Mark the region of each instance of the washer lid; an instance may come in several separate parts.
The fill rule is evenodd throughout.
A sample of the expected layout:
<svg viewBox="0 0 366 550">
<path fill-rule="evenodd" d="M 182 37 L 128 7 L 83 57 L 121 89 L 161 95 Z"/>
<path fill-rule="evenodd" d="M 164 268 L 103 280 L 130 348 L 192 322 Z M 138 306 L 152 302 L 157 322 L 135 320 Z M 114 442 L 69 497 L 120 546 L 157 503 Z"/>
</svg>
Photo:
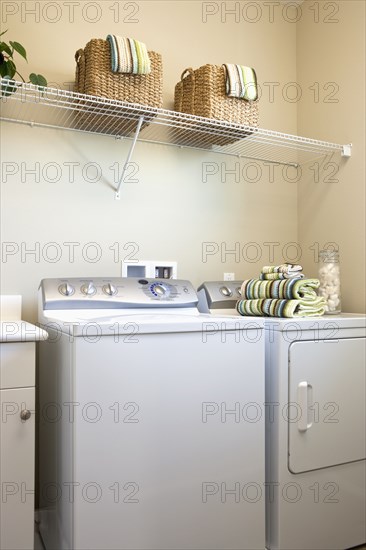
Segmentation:
<svg viewBox="0 0 366 550">
<path fill-rule="evenodd" d="M 209 336 L 222 331 L 228 331 L 226 339 L 236 341 L 243 339 L 255 342 L 262 338 L 262 331 L 264 324 L 264 320 L 241 317 L 213 317 L 208 314 L 199 314 L 195 308 L 190 309 L 164 310 L 164 313 L 147 309 L 111 310 L 76 310 L 68 311 L 64 310 L 46 311 L 40 316 L 40 322 L 45 329 L 49 328 L 60 332 L 77 336 L 96 336 L 100 335 L 111 336 L 118 334 L 137 334 L 180 332 L 202 332 L 204 337 L 209 341 Z"/>
</svg>

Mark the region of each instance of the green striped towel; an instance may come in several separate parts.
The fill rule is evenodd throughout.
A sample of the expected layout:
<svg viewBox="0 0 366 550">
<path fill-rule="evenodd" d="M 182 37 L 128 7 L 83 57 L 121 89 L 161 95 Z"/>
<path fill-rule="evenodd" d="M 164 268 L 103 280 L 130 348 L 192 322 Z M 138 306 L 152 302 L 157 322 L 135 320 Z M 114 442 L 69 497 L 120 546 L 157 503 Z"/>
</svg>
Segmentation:
<svg viewBox="0 0 366 550">
<path fill-rule="evenodd" d="M 226 96 L 244 99 L 248 101 L 254 101 L 258 99 L 257 79 L 256 74 L 254 69 L 249 67 L 233 64 L 224 64 L 223 66 L 225 71 L 226 83 Z"/>
<path fill-rule="evenodd" d="M 147 74 L 151 72 L 151 67 L 147 49 L 145 44 L 134 39 L 122 37 L 110 34 L 106 38 L 110 45 L 111 55 L 111 68 L 112 72 L 117 73 L 142 74 Z"/>
<path fill-rule="evenodd" d="M 263 280 L 279 280 L 293 278 L 298 279 L 303 278 L 305 277 L 303 273 L 297 272 L 293 272 L 295 273 L 261 273 L 260 275 L 260 279 Z"/>
<path fill-rule="evenodd" d="M 280 279 L 295 278 L 302 278 L 305 276 L 301 273 L 303 268 L 299 265 L 284 263 L 286 264 L 282 264 L 274 266 L 265 266 L 262 268 L 260 278 L 266 280 Z"/>
<path fill-rule="evenodd" d="M 299 279 L 293 278 L 281 280 L 263 280 L 254 278 L 244 281 L 241 288 L 241 295 L 244 300 L 257 299 L 284 299 L 289 300 L 296 299 L 304 301 L 312 301 L 317 298 L 316 289 L 319 287 L 320 283 L 318 279 Z"/>
<path fill-rule="evenodd" d="M 300 299 L 256 299 L 242 300 L 238 301 L 236 306 L 237 310 L 241 315 L 246 316 L 282 317 L 289 318 L 298 317 L 319 316 L 324 315 L 326 302 L 322 297 L 318 297 L 312 301 Z"/>
</svg>

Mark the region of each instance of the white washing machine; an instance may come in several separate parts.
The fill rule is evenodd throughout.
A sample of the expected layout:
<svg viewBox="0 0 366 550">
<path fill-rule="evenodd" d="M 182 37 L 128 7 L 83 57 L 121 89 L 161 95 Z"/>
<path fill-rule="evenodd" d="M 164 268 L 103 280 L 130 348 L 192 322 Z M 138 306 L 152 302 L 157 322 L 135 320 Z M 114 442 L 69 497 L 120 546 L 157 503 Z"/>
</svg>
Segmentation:
<svg viewBox="0 0 366 550">
<path fill-rule="evenodd" d="M 213 318 L 198 312 L 196 292 L 188 281 L 123 278 L 95 279 L 46 279 L 41 282 L 39 293 L 39 320 L 49 333 L 48 343 L 42 342 L 39 349 L 40 497 L 40 531 L 47 550 L 124 549 L 263 549 L 265 544 L 264 444 L 265 436 L 264 414 L 261 405 L 264 401 L 264 337 L 261 323 L 248 327 L 245 319 Z"/>
<path fill-rule="evenodd" d="M 271 550 L 329 550 L 344 549 L 366 543 L 366 432 L 365 417 L 366 383 L 365 371 L 366 367 L 366 319 L 364 315 L 344 314 L 337 316 L 288 319 L 265 318 L 266 348 L 266 547 Z M 221 313 L 239 315 L 234 307 L 239 296 L 240 282 L 215 281 L 203 283 L 198 290 L 200 310 L 216 316 Z M 259 317 L 251 317 L 257 322 Z"/>
</svg>

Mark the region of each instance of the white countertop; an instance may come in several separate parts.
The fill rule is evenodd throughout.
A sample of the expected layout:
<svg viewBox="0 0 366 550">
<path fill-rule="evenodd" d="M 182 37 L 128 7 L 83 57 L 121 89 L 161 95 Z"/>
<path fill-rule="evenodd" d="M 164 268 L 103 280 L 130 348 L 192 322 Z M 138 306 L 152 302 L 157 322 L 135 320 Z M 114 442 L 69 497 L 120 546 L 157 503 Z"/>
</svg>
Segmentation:
<svg viewBox="0 0 366 550">
<path fill-rule="evenodd" d="M 21 319 L 22 296 L 18 295 L 0 295 L 0 343 L 19 342 L 33 342 L 41 340 L 47 340 L 48 334 L 46 331 L 36 326 Z"/>
<path fill-rule="evenodd" d="M 41 340 L 47 340 L 49 334 L 44 330 L 32 324 L 25 321 L 19 320 L 13 320 L 11 321 L 4 321 L 0 323 L 0 343 L 19 342 L 33 342 Z"/>
</svg>

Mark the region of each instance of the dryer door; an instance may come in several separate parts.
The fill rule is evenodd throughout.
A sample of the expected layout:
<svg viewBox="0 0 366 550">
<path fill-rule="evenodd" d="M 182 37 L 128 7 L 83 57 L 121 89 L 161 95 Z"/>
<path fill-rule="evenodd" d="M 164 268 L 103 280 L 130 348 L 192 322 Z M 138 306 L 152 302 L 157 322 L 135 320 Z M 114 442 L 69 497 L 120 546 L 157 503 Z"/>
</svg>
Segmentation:
<svg viewBox="0 0 366 550">
<path fill-rule="evenodd" d="M 302 341 L 293 343 L 289 350 L 289 403 L 288 407 L 289 455 L 289 468 L 291 472 L 298 473 L 363 459 L 366 455 L 365 388 L 365 338 L 350 338 L 350 339 L 319 341 Z"/>
</svg>

